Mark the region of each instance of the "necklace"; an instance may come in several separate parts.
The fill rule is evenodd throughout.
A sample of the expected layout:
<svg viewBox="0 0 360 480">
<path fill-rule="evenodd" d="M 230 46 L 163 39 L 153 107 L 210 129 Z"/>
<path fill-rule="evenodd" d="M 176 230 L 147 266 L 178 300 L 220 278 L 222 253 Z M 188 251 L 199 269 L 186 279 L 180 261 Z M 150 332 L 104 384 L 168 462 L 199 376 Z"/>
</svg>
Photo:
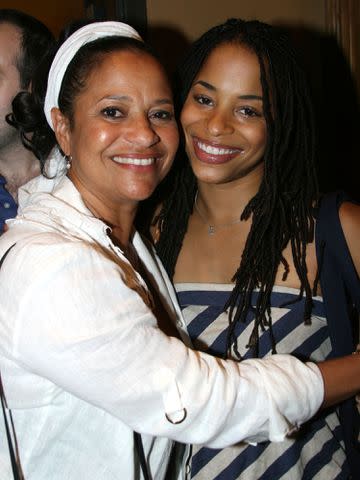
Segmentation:
<svg viewBox="0 0 360 480">
<path fill-rule="evenodd" d="M 216 233 L 216 229 L 229 227 L 239 223 L 243 220 L 239 219 L 238 219 L 232 222 L 224 224 L 210 224 L 200 210 L 197 203 L 198 195 L 198 191 L 197 191 L 195 196 L 194 205 L 195 209 L 199 215 L 202 221 L 208 228 L 208 235 L 212 236 Z"/>
</svg>

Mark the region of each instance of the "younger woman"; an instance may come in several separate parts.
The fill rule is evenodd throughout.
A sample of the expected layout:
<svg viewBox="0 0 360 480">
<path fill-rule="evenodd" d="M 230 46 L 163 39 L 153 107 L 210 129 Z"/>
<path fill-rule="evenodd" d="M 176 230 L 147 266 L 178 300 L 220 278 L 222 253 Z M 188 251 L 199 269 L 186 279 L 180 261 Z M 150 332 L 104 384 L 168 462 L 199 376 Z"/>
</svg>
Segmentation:
<svg viewBox="0 0 360 480">
<path fill-rule="evenodd" d="M 356 347 L 356 339 L 352 338 L 351 312 L 354 303 L 360 304 L 360 289 L 358 275 L 360 271 L 360 207 L 336 197 L 326 198 L 320 204 L 314 165 L 315 147 L 312 113 L 304 77 L 287 38 L 277 29 L 259 22 L 233 19 L 206 32 L 192 47 L 180 71 L 180 102 L 184 144 L 168 184 L 169 188 L 153 230 L 157 250 L 175 284 L 189 333 L 196 347 L 219 357 L 240 360 L 282 352 L 317 361 L 351 353 Z M 337 410 L 325 411 L 294 436 L 281 443 L 265 443 L 254 446 L 242 444 L 222 451 L 193 446 L 192 477 L 198 479 L 278 479 L 282 478 L 311 479 L 316 478 L 337 479 L 360 473 L 359 457 L 356 451 L 359 417 L 349 402 Z M 336 362 L 329 365 L 335 399 L 342 400 L 341 390 L 346 383 L 350 386 L 357 379 L 351 357 L 339 361 L 346 367 L 347 376 L 339 375 Z M 300 382 L 294 373 L 293 382 Z"/>
</svg>

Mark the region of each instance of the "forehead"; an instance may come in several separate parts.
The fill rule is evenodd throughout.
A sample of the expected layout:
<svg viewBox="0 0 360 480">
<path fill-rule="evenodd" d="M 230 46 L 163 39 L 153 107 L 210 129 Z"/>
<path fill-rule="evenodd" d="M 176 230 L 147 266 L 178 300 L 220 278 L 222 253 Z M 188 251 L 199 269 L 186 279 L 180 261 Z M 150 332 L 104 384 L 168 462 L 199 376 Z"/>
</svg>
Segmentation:
<svg viewBox="0 0 360 480">
<path fill-rule="evenodd" d="M 229 83 L 243 79 L 250 79 L 256 82 L 260 82 L 260 65 L 256 54 L 247 47 L 240 44 L 232 43 L 227 44 L 222 44 L 216 47 L 209 55 L 201 67 L 197 75 L 196 80 L 205 75 L 213 76 L 223 81 L 226 79 Z"/>
<path fill-rule="evenodd" d="M 0 64 L 3 66 L 9 65 L 13 65 L 16 59 L 16 56 L 20 53 L 21 31 L 15 26 L 11 24 L 7 23 L 0 23 Z"/>
<path fill-rule="evenodd" d="M 100 57 L 100 61 L 95 65 L 87 79 L 86 84 L 86 88 L 99 89 L 105 85 L 113 85 L 118 87 L 122 85 L 128 87 L 141 85 L 143 89 L 156 86 L 159 88 L 170 90 L 169 84 L 163 68 L 157 60 L 149 54 L 145 52 L 134 50 L 121 50 L 108 53 Z"/>
</svg>

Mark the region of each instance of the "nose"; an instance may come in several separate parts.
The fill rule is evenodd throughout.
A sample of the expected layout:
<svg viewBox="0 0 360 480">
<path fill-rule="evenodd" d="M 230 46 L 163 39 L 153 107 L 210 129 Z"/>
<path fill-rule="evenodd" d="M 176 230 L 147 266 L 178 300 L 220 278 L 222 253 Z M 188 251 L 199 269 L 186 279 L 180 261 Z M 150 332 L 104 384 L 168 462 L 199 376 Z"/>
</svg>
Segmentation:
<svg viewBox="0 0 360 480">
<path fill-rule="evenodd" d="M 213 109 L 209 114 L 207 121 L 207 128 L 209 132 L 212 136 L 216 137 L 221 135 L 230 134 L 234 132 L 234 128 L 229 113 L 225 111 L 218 109 Z"/>
<path fill-rule="evenodd" d="M 126 133 L 126 137 L 127 141 L 135 145 L 140 146 L 145 148 L 150 147 L 156 144 L 161 140 L 153 125 L 147 116 L 143 115 L 140 115 L 133 118 L 128 128 Z"/>
</svg>

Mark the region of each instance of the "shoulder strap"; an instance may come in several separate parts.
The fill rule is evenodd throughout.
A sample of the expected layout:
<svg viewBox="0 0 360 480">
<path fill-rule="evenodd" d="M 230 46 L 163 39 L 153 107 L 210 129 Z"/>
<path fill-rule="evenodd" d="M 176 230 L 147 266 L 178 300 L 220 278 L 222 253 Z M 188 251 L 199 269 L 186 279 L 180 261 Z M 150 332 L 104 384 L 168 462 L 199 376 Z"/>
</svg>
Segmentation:
<svg viewBox="0 0 360 480">
<path fill-rule="evenodd" d="M 316 243 L 318 258 L 322 256 L 318 250 L 326 245 L 327 254 L 331 256 L 332 260 L 336 263 L 341 272 L 342 278 L 351 297 L 352 301 L 360 312 L 360 282 L 351 257 L 342 228 L 339 216 L 339 208 L 344 201 L 351 201 L 349 197 L 343 192 L 336 192 L 334 193 L 325 195 L 321 200 L 316 225 Z"/>
<path fill-rule="evenodd" d="M 19 456 L 17 446 L 15 431 L 12 417 L 11 412 L 7 407 L 6 401 L 5 397 L 2 383 L 1 374 L 0 375 L 0 395 L 3 414 L 8 445 L 9 449 L 9 453 L 10 457 L 14 480 L 24 480 L 24 478 L 21 469 Z M 11 428 L 14 439 L 15 447 L 14 447 L 11 434 L 9 423 L 11 424 Z M 6 411 L 7 409 L 9 413 L 10 423 L 8 420 Z"/>
<path fill-rule="evenodd" d="M 15 431 L 12 417 L 11 412 L 7 407 L 1 376 L 0 372 L 0 396 L 3 414 L 8 445 L 12 468 L 14 480 L 24 480 L 24 478 L 21 469 L 19 456 L 18 451 Z M 0 260 L 0 269 L 9 251 L 16 245 L 14 244 L 9 247 Z M 8 420 L 8 416 L 6 411 L 7 409 L 9 413 L 10 422 Z M 13 435 L 15 446 L 13 445 L 12 436 Z M 11 433 L 9 423 L 11 424 L 12 434 Z"/>
<path fill-rule="evenodd" d="M 317 258 L 320 272 L 320 281 L 333 349 L 336 356 L 349 354 L 354 350 L 355 342 L 353 338 L 353 327 L 348 320 L 351 306 L 355 306 L 360 312 L 360 283 L 342 229 L 338 212 L 340 204 L 348 198 L 341 192 L 331 194 L 325 195 L 321 200 L 317 216 L 315 237 Z"/>
<path fill-rule="evenodd" d="M 149 480 L 151 479 L 146 460 L 143 446 L 142 439 L 140 434 L 134 431 L 134 440 L 135 446 L 139 459 L 141 468 L 144 478 L 144 480 Z"/>
<path fill-rule="evenodd" d="M 16 244 L 14 244 L 10 246 L 6 251 L 0 260 L 0 269 L 5 259 L 11 250 L 15 245 Z"/>
</svg>

